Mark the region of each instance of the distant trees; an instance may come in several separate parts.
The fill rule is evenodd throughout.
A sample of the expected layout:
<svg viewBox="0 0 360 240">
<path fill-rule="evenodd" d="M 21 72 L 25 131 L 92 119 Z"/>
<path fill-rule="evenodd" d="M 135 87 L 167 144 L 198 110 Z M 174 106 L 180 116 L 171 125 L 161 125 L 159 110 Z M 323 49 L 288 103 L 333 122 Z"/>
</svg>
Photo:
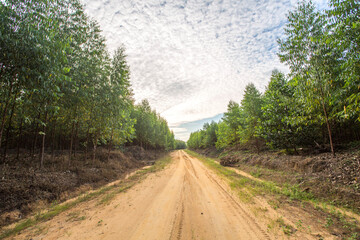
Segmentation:
<svg viewBox="0 0 360 240">
<path fill-rule="evenodd" d="M 135 127 L 136 136 L 133 141 L 146 149 L 153 148 L 161 149 L 166 150 L 174 149 L 176 146 L 173 132 L 169 130 L 166 120 L 161 117 L 155 110 L 152 110 L 147 100 L 143 100 L 141 103 L 134 108 L 131 116 L 136 120 Z"/>
<path fill-rule="evenodd" d="M 264 94 L 260 94 L 252 83 L 246 86 L 243 98 L 240 104 L 230 101 L 222 122 L 218 123 L 216 134 L 216 142 L 212 142 L 219 149 L 234 145 L 253 144 L 257 149 L 260 140 L 265 140 L 270 147 L 292 149 L 297 153 L 297 147 L 319 145 L 329 143 L 332 154 L 335 154 L 334 143 L 346 142 L 360 140 L 360 108 L 359 102 L 360 76 L 359 72 L 360 60 L 359 48 L 360 38 L 360 3 L 348 0 L 331 0 L 330 5 L 330 10 L 323 12 L 318 11 L 311 2 L 300 2 L 295 10 L 288 13 L 288 23 L 285 28 L 285 38 L 279 41 L 280 50 L 279 54 L 280 60 L 288 65 L 290 69 L 289 77 L 278 71 L 273 71 L 270 81 Z M 193 148 L 204 148 L 203 140 L 208 137 L 203 129 L 191 135 L 187 145 Z"/>
<path fill-rule="evenodd" d="M 5 0 L 0 2 L 0 146 L 5 162 L 7 150 L 16 148 L 18 157 L 21 149 L 27 149 L 32 156 L 38 153 L 41 167 L 44 163 L 44 155 L 47 150 L 53 155 L 56 150 L 68 150 L 68 164 L 78 148 L 84 149 L 86 157 L 92 150 L 92 158 L 95 160 L 97 145 L 107 146 L 109 150 L 114 146 L 133 141 L 143 144 L 147 147 L 171 150 L 175 147 L 174 135 L 170 131 L 166 122 L 147 106 L 134 106 L 130 81 L 130 71 L 126 60 L 125 49 L 122 45 L 111 56 L 106 48 L 105 40 L 97 23 L 88 19 L 79 0 L 53 0 L 39 1 Z"/>
<path fill-rule="evenodd" d="M 186 142 L 181 140 L 175 140 L 175 149 L 186 149 L 187 147 Z"/>
</svg>

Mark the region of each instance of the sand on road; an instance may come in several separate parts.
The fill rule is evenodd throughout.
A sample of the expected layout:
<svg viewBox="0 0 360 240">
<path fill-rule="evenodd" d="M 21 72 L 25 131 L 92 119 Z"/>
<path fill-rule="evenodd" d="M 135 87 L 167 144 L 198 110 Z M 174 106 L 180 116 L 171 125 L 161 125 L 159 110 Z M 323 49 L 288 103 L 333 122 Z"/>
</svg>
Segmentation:
<svg viewBox="0 0 360 240">
<path fill-rule="evenodd" d="M 96 201 L 81 204 L 72 209 L 57 216 L 51 220 L 37 227 L 42 229 L 40 234 L 34 235 L 34 230 L 25 232 L 15 237 L 17 239 L 62 239 L 124 239 L 128 240 L 133 239 L 207 239 L 252 239 L 271 239 L 264 227 L 250 212 L 243 203 L 239 202 L 225 183 L 199 160 L 181 150 L 172 153 L 173 162 L 162 171 L 151 174 L 144 180 L 126 192 L 118 194 L 110 203 L 105 205 L 96 203 Z M 79 216 L 84 216 L 83 220 L 73 221 L 69 217 L 72 211 Z"/>
</svg>

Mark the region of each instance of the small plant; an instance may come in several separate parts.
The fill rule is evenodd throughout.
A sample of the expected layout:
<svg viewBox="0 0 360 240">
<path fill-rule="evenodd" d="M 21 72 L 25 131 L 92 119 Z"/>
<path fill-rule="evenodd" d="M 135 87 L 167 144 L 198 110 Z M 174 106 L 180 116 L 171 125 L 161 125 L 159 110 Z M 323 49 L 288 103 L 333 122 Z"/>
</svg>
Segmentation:
<svg viewBox="0 0 360 240">
<path fill-rule="evenodd" d="M 296 228 L 300 229 L 304 227 L 303 226 L 302 224 L 303 224 L 301 220 L 298 220 L 296 223 Z"/>
<path fill-rule="evenodd" d="M 326 220 L 325 227 L 328 228 L 334 224 L 333 219 L 331 217 L 327 217 Z"/>
<path fill-rule="evenodd" d="M 279 208 L 279 202 L 278 201 L 270 200 L 268 202 L 271 207 L 275 210 Z"/>
<path fill-rule="evenodd" d="M 276 221 L 279 225 L 280 227 L 286 235 L 291 235 L 297 230 L 295 229 L 291 226 L 285 223 L 285 222 L 282 217 L 278 218 Z"/>
<path fill-rule="evenodd" d="M 250 173 L 253 177 L 258 178 L 262 176 L 262 172 L 258 167 L 255 171 L 251 171 Z"/>
<path fill-rule="evenodd" d="M 97 224 L 97 226 L 101 226 L 103 222 L 103 220 L 99 220 Z"/>
<path fill-rule="evenodd" d="M 359 234 L 355 232 L 356 233 L 352 233 L 352 235 L 348 238 L 346 239 L 349 240 L 358 240 L 360 237 L 360 235 Z"/>
</svg>

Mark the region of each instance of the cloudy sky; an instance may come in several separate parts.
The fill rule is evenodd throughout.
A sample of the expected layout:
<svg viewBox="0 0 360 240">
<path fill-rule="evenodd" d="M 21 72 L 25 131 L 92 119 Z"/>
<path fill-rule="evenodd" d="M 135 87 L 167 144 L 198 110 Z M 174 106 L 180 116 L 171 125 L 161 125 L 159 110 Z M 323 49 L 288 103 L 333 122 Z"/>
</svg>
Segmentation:
<svg viewBox="0 0 360 240">
<path fill-rule="evenodd" d="M 272 70 L 276 68 L 286 72 L 287 68 L 279 62 L 277 55 L 277 39 L 283 37 L 283 28 L 286 23 L 286 13 L 296 6 L 297 0 L 136 0 L 82 0 L 88 15 L 98 21 L 108 44 L 108 49 L 112 52 L 121 45 L 125 45 L 131 72 L 131 80 L 135 98 L 138 103 L 144 98 L 148 99 L 152 107 L 156 109 L 168 122 L 178 139 L 187 140 L 191 132 L 201 128 L 204 122 L 213 120 L 218 121 L 226 110 L 229 100 L 240 102 L 245 86 L 252 81 L 259 90 L 263 91 L 268 82 Z M 326 0 L 316 0 L 315 2 L 321 9 L 326 5 Z"/>
</svg>

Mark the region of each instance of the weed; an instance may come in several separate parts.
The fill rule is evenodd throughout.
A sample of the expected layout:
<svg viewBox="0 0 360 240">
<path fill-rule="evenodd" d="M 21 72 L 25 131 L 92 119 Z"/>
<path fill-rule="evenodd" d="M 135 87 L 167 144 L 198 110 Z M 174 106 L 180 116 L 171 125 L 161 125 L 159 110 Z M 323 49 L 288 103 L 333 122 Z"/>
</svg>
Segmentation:
<svg viewBox="0 0 360 240">
<path fill-rule="evenodd" d="M 280 227 L 286 235 L 291 235 L 297 230 L 295 229 L 291 226 L 285 223 L 285 222 L 282 217 L 278 218 L 276 221 L 279 225 Z"/>
<path fill-rule="evenodd" d="M 328 228 L 334 224 L 333 219 L 331 217 L 327 217 L 326 220 L 325 227 Z"/>
<path fill-rule="evenodd" d="M 352 235 L 348 238 L 346 239 L 349 240 L 358 240 L 360 237 L 360 235 L 359 234 L 355 232 L 356 233 L 352 233 Z"/>
<path fill-rule="evenodd" d="M 48 231 L 45 232 L 43 231 L 48 229 L 48 227 L 46 226 L 36 226 L 35 230 L 34 235 L 39 235 L 43 233 L 45 233 Z"/>
<path fill-rule="evenodd" d="M 97 224 L 97 226 L 101 226 L 103 222 L 103 220 L 99 220 Z"/>
<path fill-rule="evenodd" d="M 65 211 L 81 203 L 95 198 L 105 193 L 112 191 L 114 192 L 114 195 L 110 193 L 102 199 L 104 203 L 105 203 L 111 200 L 115 195 L 115 194 L 123 191 L 131 187 L 136 183 L 141 180 L 145 178 L 145 174 L 158 171 L 164 169 L 171 161 L 171 157 L 168 155 L 156 161 L 154 165 L 149 168 L 139 171 L 127 180 L 125 185 L 120 185 L 106 186 L 99 189 L 90 193 L 86 193 L 80 196 L 73 201 L 57 205 L 55 205 L 55 201 L 47 212 L 43 213 L 39 212 L 33 217 L 31 217 L 26 220 L 22 221 L 15 225 L 15 227 L 5 231 L 0 235 L 0 239 L 3 239 L 19 232 L 40 222 L 49 220 L 60 213 Z M 77 219 L 80 220 L 85 220 L 87 217 L 83 216 Z"/>
<path fill-rule="evenodd" d="M 302 224 L 303 224 L 301 220 L 298 220 L 296 223 L 296 228 L 300 229 L 304 227 L 303 226 Z"/>
<path fill-rule="evenodd" d="M 253 177 L 258 178 L 262 176 L 262 172 L 258 167 L 255 171 L 251 171 L 250 173 Z"/>
<path fill-rule="evenodd" d="M 68 219 L 66 219 L 66 222 L 73 221 L 82 221 L 86 219 L 86 216 L 79 216 L 80 214 L 80 212 L 76 211 L 78 212 L 73 212 L 68 214 L 67 217 L 68 215 Z"/>
<path fill-rule="evenodd" d="M 275 210 L 279 208 L 279 202 L 274 200 L 268 200 L 268 204 Z"/>
<path fill-rule="evenodd" d="M 191 151 L 185 150 L 188 154 L 192 155 L 200 160 L 206 165 L 215 171 L 220 176 L 224 177 L 229 181 L 231 188 L 237 191 L 241 200 L 243 201 L 247 201 L 255 195 L 258 195 L 268 193 L 275 197 L 284 198 L 281 196 L 285 196 L 291 200 L 299 200 L 303 207 L 304 207 L 303 203 L 311 203 L 314 208 L 319 211 L 328 216 L 324 223 L 324 218 L 319 219 L 318 222 L 328 228 L 335 224 L 336 226 L 340 226 L 350 234 L 351 232 L 352 236 L 348 239 L 354 239 L 353 235 L 357 238 L 359 234 L 352 234 L 359 229 L 358 224 L 355 220 L 343 215 L 334 207 L 330 204 L 316 199 L 314 195 L 306 191 L 302 190 L 300 185 L 296 184 L 295 185 L 287 184 L 280 186 L 273 182 L 267 181 L 258 181 L 250 179 L 238 174 L 230 169 L 217 164 L 213 159 L 205 157 Z M 267 226 L 270 229 L 277 225 L 282 225 L 283 232 L 289 236 L 297 230 L 289 225 L 284 224 L 280 219 L 278 222 L 275 221 Z M 268 200 L 269 205 L 274 209 L 279 209 L 281 201 L 275 200 Z M 300 220 L 295 224 L 298 229 L 303 228 L 303 224 Z M 250 174 L 255 176 L 263 173 L 258 169 Z M 306 228 L 311 232 L 310 226 Z"/>
</svg>

